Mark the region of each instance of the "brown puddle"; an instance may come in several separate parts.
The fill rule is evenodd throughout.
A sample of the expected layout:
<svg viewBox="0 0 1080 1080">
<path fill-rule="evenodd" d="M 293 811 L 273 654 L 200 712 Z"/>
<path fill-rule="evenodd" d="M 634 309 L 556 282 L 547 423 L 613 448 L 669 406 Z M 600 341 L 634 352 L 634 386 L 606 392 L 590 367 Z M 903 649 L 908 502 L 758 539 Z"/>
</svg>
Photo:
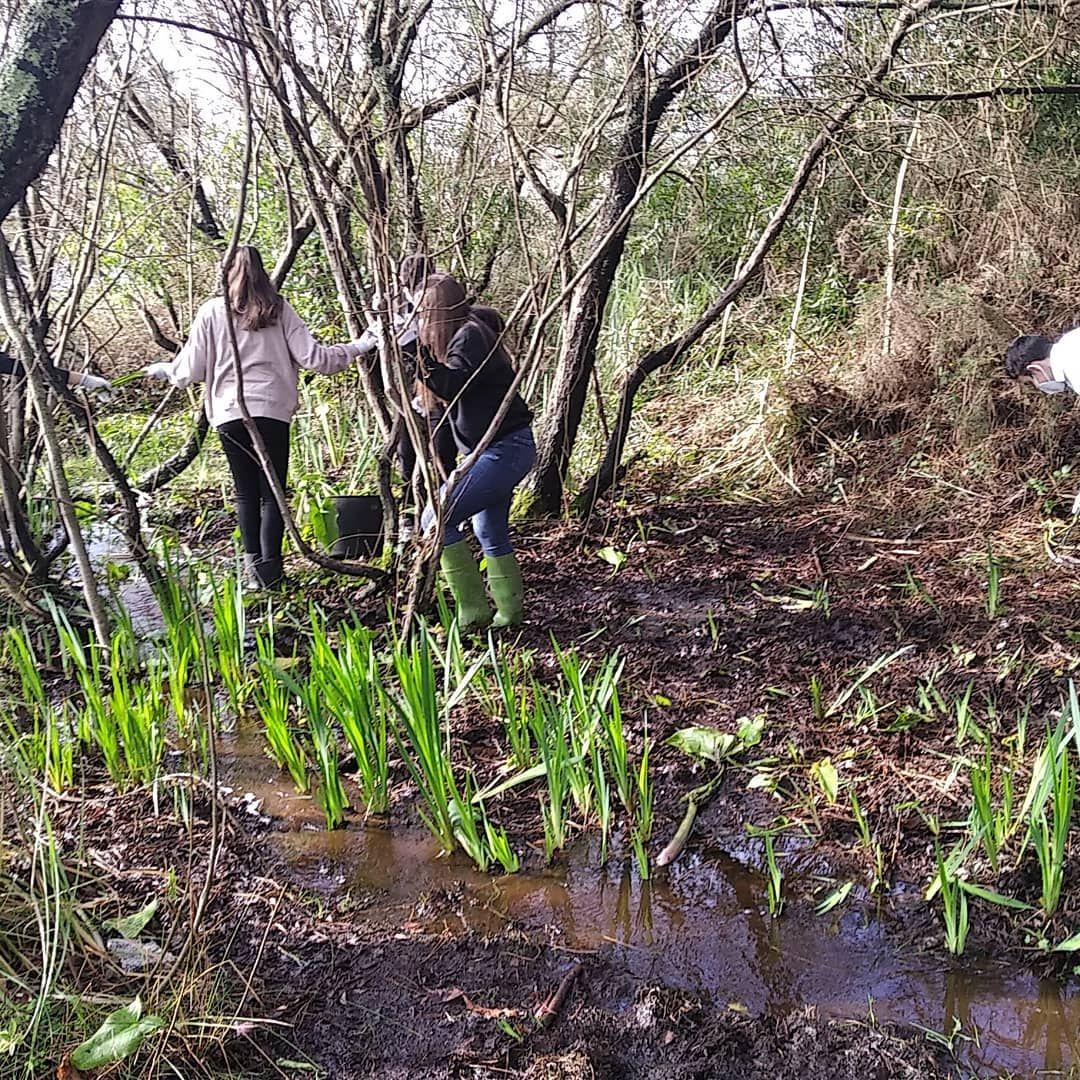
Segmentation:
<svg viewBox="0 0 1080 1080">
<path fill-rule="evenodd" d="M 598 867 L 598 854 L 582 844 L 547 871 L 496 877 L 480 873 L 460 855 L 445 857 L 427 834 L 369 826 L 326 832 L 313 799 L 295 795 L 288 780 L 262 753 L 261 735 L 246 732 L 222 740 L 224 772 L 237 797 L 251 791 L 265 813 L 283 820 L 289 828 L 269 836 L 292 870 L 295 883 L 315 891 L 353 897 L 377 919 L 428 931 L 498 933 L 513 926 L 573 950 L 610 949 L 625 965 L 630 981 L 643 980 L 686 989 L 754 1014 L 785 1013 L 800 1005 L 814 1005 L 823 1016 L 865 1020 L 871 1006 L 875 1016 L 949 1035 L 960 1025 L 953 1047 L 961 1063 L 979 1076 L 1055 1074 L 1080 1061 L 1080 997 L 1055 982 L 1012 973 L 1006 965 L 965 960 L 963 967 L 949 966 L 945 958 L 903 949 L 890 933 L 888 920 L 850 902 L 823 917 L 794 904 L 775 920 L 763 913 L 765 886 L 761 874 L 717 849 L 695 850 L 650 881 L 641 882 L 626 863 Z"/>
</svg>

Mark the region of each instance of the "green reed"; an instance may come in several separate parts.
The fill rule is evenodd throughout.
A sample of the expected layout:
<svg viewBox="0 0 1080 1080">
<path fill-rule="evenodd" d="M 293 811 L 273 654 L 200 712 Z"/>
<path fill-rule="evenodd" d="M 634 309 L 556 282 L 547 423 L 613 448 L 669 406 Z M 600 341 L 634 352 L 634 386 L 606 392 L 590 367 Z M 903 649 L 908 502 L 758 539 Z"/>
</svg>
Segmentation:
<svg viewBox="0 0 1080 1080">
<path fill-rule="evenodd" d="M 951 872 L 941 853 L 940 847 L 935 845 L 937 868 L 937 884 L 942 898 L 946 948 L 953 955 L 961 955 L 964 950 L 969 928 L 969 919 L 967 895 L 959 879 Z"/>
<path fill-rule="evenodd" d="M 649 771 L 650 742 L 646 728 L 644 736 L 642 754 L 638 767 L 635 773 L 637 802 L 636 819 L 632 828 L 632 841 L 640 876 L 643 880 L 649 878 L 649 863 L 646 845 L 652 834 L 653 820 L 653 788 Z"/>
<path fill-rule="evenodd" d="M 251 692 L 251 681 L 247 674 L 244 657 L 244 643 L 247 625 L 243 594 L 239 579 L 235 574 L 229 574 L 220 579 L 212 578 L 213 651 L 214 665 L 225 686 L 230 707 L 236 715 L 241 712 Z"/>
<path fill-rule="evenodd" d="M 150 783 L 158 774 L 165 747 L 165 701 L 160 670 L 157 666 L 149 673 L 132 681 L 122 647 L 114 647 L 110 664 L 111 693 L 108 702 L 108 710 L 115 721 L 121 744 L 125 769 L 125 784 L 128 777 L 141 785 Z"/>
<path fill-rule="evenodd" d="M 502 707 L 504 727 L 510 748 L 510 765 L 520 769 L 526 769 L 532 766 L 536 759 L 536 751 L 531 738 L 531 727 L 529 721 L 531 707 L 528 695 L 524 690 L 525 680 L 521 665 L 513 662 L 504 645 L 497 644 L 497 635 L 490 635 L 488 645 L 494 680 Z"/>
<path fill-rule="evenodd" d="M 571 779 L 573 750 L 567 738 L 568 719 L 565 709 L 534 679 L 532 683 L 532 695 L 533 707 L 529 716 L 531 738 L 538 751 L 546 781 L 546 799 L 541 798 L 545 859 L 550 862 L 556 850 L 564 849 L 569 824 L 568 805 L 571 793 Z"/>
<path fill-rule="evenodd" d="M 411 642 L 394 642 L 393 662 L 400 690 L 392 699 L 398 722 L 393 725 L 395 743 L 410 775 L 416 784 L 424 805 L 419 811 L 422 820 L 446 851 L 452 851 L 459 841 L 474 860 L 479 853 L 476 806 L 460 791 L 455 777 L 449 743 L 448 714 L 466 691 L 479 665 L 475 665 L 465 679 L 440 701 L 439 685 L 429 629 L 423 623 Z M 444 733 L 444 716 L 447 721 Z"/>
<path fill-rule="evenodd" d="M 279 766 L 287 771 L 299 793 L 306 793 L 310 787 L 307 759 L 290 723 L 290 694 L 281 679 L 271 628 L 266 634 L 256 630 L 256 649 L 259 665 L 259 676 L 253 694 L 254 704 L 263 722 L 267 743 L 273 758 Z"/>
<path fill-rule="evenodd" d="M 778 862 L 774 846 L 773 834 L 767 831 L 764 836 L 764 844 L 766 871 L 767 902 L 770 915 L 777 917 L 782 913 L 784 905 L 783 886 L 783 874 Z"/>
<path fill-rule="evenodd" d="M 1067 843 L 1076 797 L 1076 779 L 1067 744 L 1060 746 L 1060 753 L 1050 754 L 1051 781 L 1049 803 L 1052 811 L 1049 818 L 1044 805 L 1032 818 L 1031 837 L 1039 863 L 1041 880 L 1041 904 L 1047 914 L 1053 914 L 1059 905 L 1064 877 Z"/>
<path fill-rule="evenodd" d="M 389 801 L 388 713 L 391 708 L 385 688 L 372 634 L 358 622 L 342 628 L 338 647 L 331 643 L 324 619 L 313 606 L 311 612 L 310 679 L 328 715 L 336 719 L 355 758 L 358 784 L 368 812 L 381 813 L 386 811 Z"/>
</svg>

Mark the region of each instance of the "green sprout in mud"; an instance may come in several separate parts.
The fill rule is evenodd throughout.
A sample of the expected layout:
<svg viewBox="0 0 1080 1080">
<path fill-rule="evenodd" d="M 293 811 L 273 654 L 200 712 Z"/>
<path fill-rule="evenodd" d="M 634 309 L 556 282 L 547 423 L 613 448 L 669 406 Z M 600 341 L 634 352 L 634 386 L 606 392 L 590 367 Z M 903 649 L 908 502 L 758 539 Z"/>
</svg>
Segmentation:
<svg viewBox="0 0 1080 1080">
<path fill-rule="evenodd" d="M 1046 914 L 1051 915 L 1058 909 L 1064 878 L 1067 842 L 1072 819 L 1076 793 L 1076 776 L 1069 760 L 1067 743 L 1061 749 L 1060 754 L 1050 753 L 1051 780 L 1050 815 L 1048 816 L 1044 805 L 1032 819 L 1031 837 L 1039 863 L 1041 880 L 1041 903 Z"/>
<path fill-rule="evenodd" d="M 774 847 L 774 840 L 771 832 L 767 832 L 764 837 L 764 844 L 766 871 L 767 901 L 769 914 L 774 917 L 778 917 L 782 912 L 784 906 L 783 887 L 783 875 L 778 862 Z"/>
<path fill-rule="evenodd" d="M 857 796 L 854 785 L 850 789 L 850 799 L 853 818 L 861 844 L 865 851 L 874 857 L 874 871 L 869 890 L 872 895 L 886 884 L 885 859 L 883 849 L 879 841 L 873 837 L 869 822 Z"/>
<path fill-rule="evenodd" d="M 963 954 L 969 928 L 969 921 L 967 895 L 961 884 L 950 870 L 942 856 L 940 847 L 936 846 L 937 878 L 937 886 L 942 898 L 946 948 L 954 957 Z"/>
<path fill-rule="evenodd" d="M 1002 612 L 1002 607 L 1000 591 L 1001 573 L 1001 562 L 994 554 L 992 548 L 988 546 L 987 553 L 987 585 L 985 607 L 988 618 L 992 620 L 997 618 Z"/>
</svg>

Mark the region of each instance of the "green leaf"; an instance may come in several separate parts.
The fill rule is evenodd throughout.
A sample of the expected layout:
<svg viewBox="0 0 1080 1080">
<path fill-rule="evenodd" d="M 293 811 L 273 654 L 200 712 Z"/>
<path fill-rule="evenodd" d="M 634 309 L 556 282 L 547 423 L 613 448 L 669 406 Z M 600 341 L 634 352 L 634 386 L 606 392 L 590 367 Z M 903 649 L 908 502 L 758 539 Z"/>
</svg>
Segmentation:
<svg viewBox="0 0 1080 1080">
<path fill-rule="evenodd" d="M 816 906 L 815 910 L 818 915 L 824 915 L 843 902 L 847 897 L 853 886 L 853 882 L 847 881 L 835 889 L 822 901 Z"/>
<path fill-rule="evenodd" d="M 140 369 L 111 379 L 111 387 L 115 390 L 135 380 L 145 378 L 144 372 Z"/>
<path fill-rule="evenodd" d="M 865 669 L 860 676 L 843 691 L 838 696 L 825 712 L 825 717 L 830 717 L 836 714 L 863 683 L 901 657 L 906 655 L 917 647 L 913 644 L 904 646 L 890 654 L 881 656 Z"/>
<path fill-rule="evenodd" d="M 142 1004 L 138 995 L 130 1004 L 110 1014 L 99 1029 L 71 1054 L 71 1063 L 78 1069 L 84 1071 L 99 1068 L 124 1059 L 137 1050 L 147 1035 L 164 1026 L 164 1021 L 156 1015 L 142 1017 Z"/>
<path fill-rule="evenodd" d="M 547 768 L 546 763 L 541 762 L 517 773 L 505 780 L 496 783 L 476 793 L 472 798 L 471 803 L 478 806 L 487 799 L 492 798 L 523 783 L 546 776 Z M 580 759 L 574 759 L 575 762 Z"/>
<path fill-rule="evenodd" d="M 741 717 L 737 722 L 737 736 L 746 748 L 758 745 L 761 741 L 763 731 L 765 723 L 765 717 L 762 713 L 752 717 Z"/>
<path fill-rule="evenodd" d="M 606 546 L 596 551 L 596 555 L 610 565 L 617 571 L 627 560 L 627 555 L 611 546 Z"/>
<path fill-rule="evenodd" d="M 835 803 L 838 792 L 838 771 L 827 756 L 811 765 L 811 774 L 821 788 L 829 803 Z"/>
<path fill-rule="evenodd" d="M 696 725 L 676 731 L 667 741 L 667 744 L 692 756 L 719 763 L 724 758 L 729 756 L 740 745 L 737 736 L 715 728 Z"/>
<path fill-rule="evenodd" d="M 132 915 L 110 920 L 105 920 L 104 925 L 115 928 L 125 939 L 132 940 L 137 939 L 143 930 L 155 914 L 158 906 L 158 901 L 156 897 L 140 911 Z"/>
<path fill-rule="evenodd" d="M 995 904 L 1015 910 L 1031 910 L 1031 905 L 1012 897 L 1008 897 L 997 892 L 964 880 L 959 880 L 959 885 L 966 893 Z"/>
<path fill-rule="evenodd" d="M 1073 952 L 1080 951 L 1080 931 L 1079 931 L 1053 947 L 1053 951 L 1066 952 Z"/>
</svg>

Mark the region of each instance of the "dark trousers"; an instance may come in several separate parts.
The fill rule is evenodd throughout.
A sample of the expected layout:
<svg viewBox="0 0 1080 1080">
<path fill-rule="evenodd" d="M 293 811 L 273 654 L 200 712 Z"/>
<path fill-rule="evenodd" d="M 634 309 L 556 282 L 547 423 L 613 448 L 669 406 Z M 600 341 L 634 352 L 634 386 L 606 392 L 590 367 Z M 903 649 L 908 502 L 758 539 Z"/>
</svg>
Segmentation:
<svg viewBox="0 0 1080 1080">
<path fill-rule="evenodd" d="M 265 559 L 280 559 L 284 532 L 284 522 L 242 419 L 222 424 L 217 430 L 234 480 L 236 509 L 244 551 Z M 286 422 L 258 416 L 254 421 L 266 447 L 276 476 L 283 489 L 286 485 L 289 459 L 290 425 Z"/>
<path fill-rule="evenodd" d="M 458 450 L 449 421 L 443 414 L 431 416 L 418 416 L 421 434 L 426 433 L 429 438 L 439 479 L 444 480 L 454 468 L 457 460 Z M 412 482 L 417 463 L 416 451 L 403 420 L 397 446 L 398 464 L 406 485 L 405 502 L 411 501 Z"/>
</svg>

